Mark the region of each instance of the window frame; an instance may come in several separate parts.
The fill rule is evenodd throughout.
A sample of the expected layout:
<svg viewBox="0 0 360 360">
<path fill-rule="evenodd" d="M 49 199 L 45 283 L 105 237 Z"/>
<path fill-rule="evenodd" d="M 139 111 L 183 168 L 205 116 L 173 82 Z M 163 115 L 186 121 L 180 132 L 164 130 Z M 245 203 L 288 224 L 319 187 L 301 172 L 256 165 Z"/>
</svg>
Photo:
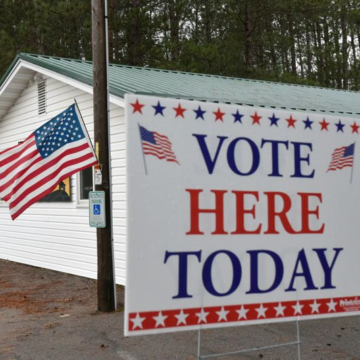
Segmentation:
<svg viewBox="0 0 360 360">
<path fill-rule="evenodd" d="M 89 200 L 87 199 L 82 199 L 80 198 L 81 190 L 81 178 L 80 180 L 81 175 L 81 171 L 79 171 L 76 175 L 76 182 L 77 190 L 76 188 L 77 200 L 77 206 L 80 207 L 87 207 L 89 204 Z M 94 182 L 94 168 L 93 166 L 91 167 L 92 173 L 92 181 L 93 183 L 92 190 L 93 192 L 95 187 Z"/>
</svg>

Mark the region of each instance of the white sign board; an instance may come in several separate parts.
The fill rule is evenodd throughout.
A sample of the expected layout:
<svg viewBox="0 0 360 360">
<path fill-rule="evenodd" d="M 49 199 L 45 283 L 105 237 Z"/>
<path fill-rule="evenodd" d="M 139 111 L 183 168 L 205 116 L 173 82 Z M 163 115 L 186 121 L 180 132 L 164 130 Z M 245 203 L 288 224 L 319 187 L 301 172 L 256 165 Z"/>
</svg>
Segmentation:
<svg viewBox="0 0 360 360">
<path fill-rule="evenodd" d="M 92 191 L 90 192 L 89 193 L 89 225 L 92 227 L 103 228 L 106 226 L 105 207 L 105 192 L 103 191 Z"/>
<path fill-rule="evenodd" d="M 125 334 L 132 335 L 273 322 L 359 314 L 360 306 L 360 245 L 358 227 L 360 208 L 360 121 L 353 118 L 301 112 L 130 95 L 126 98 L 127 134 L 127 268 Z"/>
</svg>

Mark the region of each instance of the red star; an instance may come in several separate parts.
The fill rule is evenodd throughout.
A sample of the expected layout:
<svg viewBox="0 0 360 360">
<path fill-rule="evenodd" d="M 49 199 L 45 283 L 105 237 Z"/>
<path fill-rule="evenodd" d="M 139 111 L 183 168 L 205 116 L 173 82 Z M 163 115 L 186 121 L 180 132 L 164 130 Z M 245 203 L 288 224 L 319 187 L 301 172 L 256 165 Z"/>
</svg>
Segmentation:
<svg viewBox="0 0 360 360">
<path fill-rule="evenodd" d="M 218 110 L 215 112 L 213 112 L 215 116 L 216 116 L 215 121 L 220 120 L 223 122 L 223 115 L 225 115 L 225 113 L 221 112 L 219 107 Z"/>
<path fill-rule="evenodd" d="M 140 104 L 138 100 L 138 98 L 135 103 L 131 104 L 132 107 L 133 105 L 133 113 L 138 112 L 140 112 L 142 115 L 142 107 L 146 106 L 144 104 Z"/>
<path fill-rule="evenodd" d="M 359 124 L 358 126 L 354 120 L 354 124 L 349 126 L 352 128 L 352 133 L 355 133 L 355 131 L 358 135 L 358 129 L 360 128 Z"/>
<path fill-rule="evenodd" d="M 295 123 L 297 120 L 292 118 L 292 116 L 291 114 L 289 119 L 286 119 L 286 120 L 288 123 L 288 128 L 291 127 L 295 128 Z"/>
<path fill-rule="evenodd" d="M 325 119 L 325 117 L 322 122 L 319 122 L 319 123 L 321 126 L 321 131 L 323 130 L 327 130 L 328 132 L 328 128 L 329 122 L 326 122 Z"/>
<path fill-rule="evenodd" d="M 255 112 L 255 114 L 250 117 L 253 119 L 253 125 L 256 124 L 260 125 L 260 120 L 262 117 L 257 115 L 257 112 Z"/>
<path fill-rule="evenodd" d="M 180 103 L 179 103 L 177 108 L 172 108 L 174 109 L 176 113 L 175 117 L 176 117 L 180 116 L 184 118 L 184 111 L 185 113 L 186 109 L 182 108 Z"/>
</svg>

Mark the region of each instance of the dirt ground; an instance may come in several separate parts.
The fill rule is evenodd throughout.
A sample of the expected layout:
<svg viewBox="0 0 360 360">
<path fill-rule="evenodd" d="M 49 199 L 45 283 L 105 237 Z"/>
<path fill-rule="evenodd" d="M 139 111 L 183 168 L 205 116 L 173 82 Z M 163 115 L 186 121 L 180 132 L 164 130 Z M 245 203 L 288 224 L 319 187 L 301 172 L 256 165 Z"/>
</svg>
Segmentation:
<svg viewBox="0 0 360 360">
<path fill-rule="evenodd" d="M 197 331 L 123 338 L 123 313 L 124 291 L 122 287 L 117 288 L 119 310 L 112 313 L 97 313 L 96 281 L 88 279 L 6 261 L 0 260 L 0 360 L 58 360 L 107 359 L 140 360 L 169 360 L 176 359 L 197 360 Z M 352 317 L 300 322 L 301 344 L 301 358 L 306 360 L 349 359 L 353 360 L 360 359 L 360 317 Z M 294 323 L 239 327 L 202 331 L 202 356 L 248 348 L 296 341 L 296 328 Z M 297 346 L 285 347 L 223 357 L 220 359 L 297 359 Z"/>
</svg>

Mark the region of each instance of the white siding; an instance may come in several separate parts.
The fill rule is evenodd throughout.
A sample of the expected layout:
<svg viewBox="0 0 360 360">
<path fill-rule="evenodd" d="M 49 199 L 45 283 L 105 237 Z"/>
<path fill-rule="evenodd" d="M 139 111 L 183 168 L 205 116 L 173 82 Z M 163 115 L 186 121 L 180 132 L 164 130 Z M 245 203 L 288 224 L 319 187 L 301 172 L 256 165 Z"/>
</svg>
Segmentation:
<svg viewBox="0 0 360 360">
<path fill-rule="evenodd" d="M 28 209 L 13 222 L 10 218 L 8 208 L 4 202 L 0 202 L 0 258 L 92 278 L 97 278 L 97 265 L 96 230 L 88 226 L 88 205 L 79 205 L 77 201 L 77 175 L 73 175 L 71 183 L 72 199 L 71 203 L 36 203 Z M 37 101 L 37 85 L 32 85 L 24 90 L 14 105 L 4 117 L 0 123 L 0 151 L 14 145 L 23 140 L 35 129 L 73 103 L 76 98 L 90 136 L 93 140 L 93 102 L 92 95 L 48 77 L 46 81 L 47 99 L 47 114 L 38 116 Z M 116 283 L 125 285 L 125 130 L 124 109 L 111 104 L 110 118 L 112 150 L 114 237 L 114 248 Z"/>
</svg>

